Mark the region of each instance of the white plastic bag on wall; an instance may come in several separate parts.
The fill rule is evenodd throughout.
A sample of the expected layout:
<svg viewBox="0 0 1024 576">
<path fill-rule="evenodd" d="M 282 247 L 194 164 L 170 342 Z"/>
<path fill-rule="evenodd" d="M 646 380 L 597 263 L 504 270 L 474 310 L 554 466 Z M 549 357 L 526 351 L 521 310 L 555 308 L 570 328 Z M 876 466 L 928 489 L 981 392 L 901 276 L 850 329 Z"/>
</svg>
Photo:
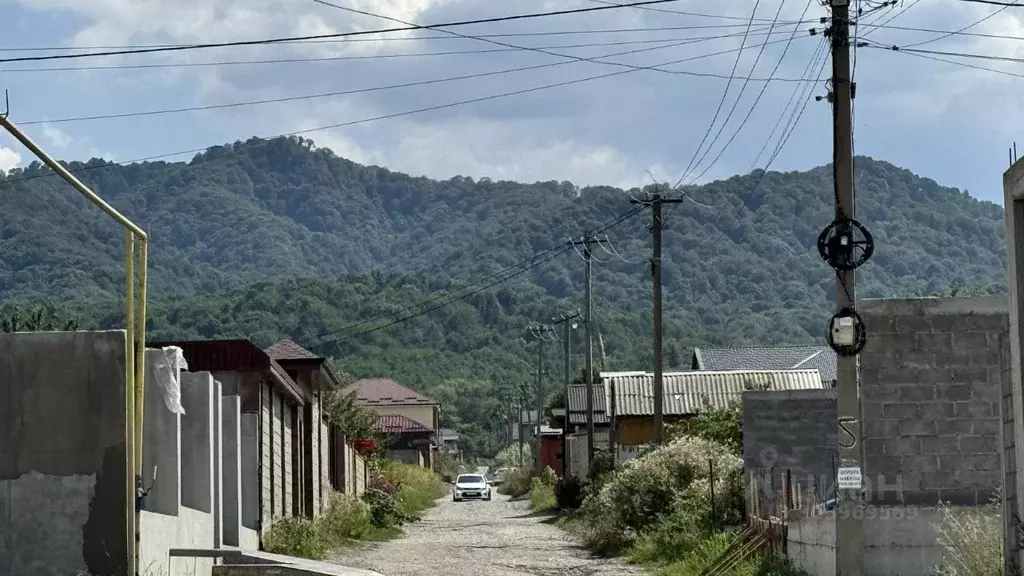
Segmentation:
<svg viewBox="0 0 1024 576">
<path fill-rule="evenodd" d="M 181 403 L 180 372 L 189 368 L 180 347 L 170 346 L 162 349 L 164 353 L 156 363 L 154 367 L 155 380 L 160 389 L 161 394 L 167 407 L 172 413 L 184 415 L 185 411 Z"/>
</svg>

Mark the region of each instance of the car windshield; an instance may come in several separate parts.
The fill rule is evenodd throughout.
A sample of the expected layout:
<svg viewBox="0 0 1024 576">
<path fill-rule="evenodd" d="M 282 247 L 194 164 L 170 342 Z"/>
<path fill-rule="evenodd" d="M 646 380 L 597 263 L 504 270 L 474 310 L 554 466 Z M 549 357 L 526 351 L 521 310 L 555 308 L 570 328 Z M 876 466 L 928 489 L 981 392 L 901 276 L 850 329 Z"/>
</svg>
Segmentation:
<svg viewBox="0 0 1024 576">
<path fill-rule="evenodd" d="M 477 483 L 484 483 L 484 477 L 477 475 L 464 475 L 457 478 L 457 483 L 470 483 L 468 484 Z"/>
</svg>

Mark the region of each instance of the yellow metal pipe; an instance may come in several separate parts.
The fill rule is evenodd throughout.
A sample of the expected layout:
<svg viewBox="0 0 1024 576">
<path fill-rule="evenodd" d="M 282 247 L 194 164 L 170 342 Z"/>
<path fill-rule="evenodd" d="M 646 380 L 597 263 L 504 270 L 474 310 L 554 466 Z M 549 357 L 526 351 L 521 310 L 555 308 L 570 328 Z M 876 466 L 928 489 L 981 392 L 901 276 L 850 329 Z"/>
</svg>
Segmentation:
<svg viewBox="0 0 1024 576">
<path fill-rule="evenodd" d="M 0 124 L 16 139 L 78 191 L 113 218 L 144 241 L 148 240 L 148 236 L 143 230 L 114 208 L 62 166 L 59 162 L 46 153 L 6 117 L 0 114 Z"/>
<path fill-rule="evenodd" d="M 129 559 L 129 574 L 134 576 L 137 572 L 137 544 L 138 518 L 135 510 L 136 491 L 135 454 L 138 450 L 136 439 L 136 412 L 141 412 L 141 408 L 136 410 L 135 398 L 137 393 L 136 384 L 134 328 L 135 305 L 134 300 L 135 284 L 134 280 L 135 238 L 133 232 L 126 228 L 125 233 L 126 247 L 125 256 L 126 278 L 126 429 L 126 494 L 129 512 L 127 516 L 127 528 Z"/>
<path fill-rule="evenodd" d="M 137 481 L 141 482 L 143 471 L 142 447 L 143 443 L 144 403 L 145 386 L 144 377 L 145 365 L 144 361 L 146 330 L 147 279 L 148 265 L 148 241 L 140 238 L 138 253 L 138 297 L 135 334 L 136 338 L 135 353 L 135 401 L 135 443 L 136 447 L 135 460 L 135 472 L 137 476 Z"/>
</svg>

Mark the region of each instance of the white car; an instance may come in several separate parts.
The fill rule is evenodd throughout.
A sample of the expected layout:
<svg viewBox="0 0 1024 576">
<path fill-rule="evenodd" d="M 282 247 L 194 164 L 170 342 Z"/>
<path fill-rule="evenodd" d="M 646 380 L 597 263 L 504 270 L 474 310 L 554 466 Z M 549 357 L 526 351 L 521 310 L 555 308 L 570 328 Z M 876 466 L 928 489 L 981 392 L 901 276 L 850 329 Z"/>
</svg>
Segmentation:
<svg viewBox="0 0 1024 576">
<path fill-rule="evenodd" d="M 474 499 L 491 501 L 491 488 L 490 484 L 483 475 L 477 474 L 461 474 L 456 478 L 453 490 L 453 502 L 460 502 L 464 500 Z"/>
</svg>

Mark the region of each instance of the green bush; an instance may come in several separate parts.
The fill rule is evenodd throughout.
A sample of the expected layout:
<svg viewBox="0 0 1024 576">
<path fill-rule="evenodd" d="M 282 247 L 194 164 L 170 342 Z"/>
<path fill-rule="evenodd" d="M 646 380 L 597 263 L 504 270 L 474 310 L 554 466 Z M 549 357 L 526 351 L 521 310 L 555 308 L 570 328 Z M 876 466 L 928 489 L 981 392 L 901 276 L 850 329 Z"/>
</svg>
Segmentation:
<svg viewBox="0 0 1024 576">
<path fill-rule="evenodd" d="M 498 489 L 499 494 L 507 495 L 514 498 L 522 496 L 529 492 L 531 485 L 531 470 L 527 467 L 525 468 L 515 468 L 512 472 L 508 474 L 503 484 Z"/>
<path fill-rule="evenodd" d="M 580 510 L 581 516 L 587 520 L 578 524 L 580 537 L 590 549 L 600 554 L 618 554 L 636 545 L 641 545 L 640 555 L 659 556 L 662 561 L 675 559 L 698 540 L 712 530 L 711 515 L 712 508 L 710 470 L 714 469 L 715 514 L 732 515 L 730 507 L 741 493 L 742 461 L 720 445 L 705 439 L 684 436 L 640 458 L 626 463 L 606 478 L 599 489 L 589 494 Z M 672 533 L 683 528 L 686 536 L 673 540 Z M 656 554 L 650 552 L 671 542 L 667 551 Z"/>
<path fill-rule="evenodd" d="M 729 533 L 715 533 L 695 543 L 693 547 L 679 562 L 666 566 L 660 571 L 660 576 L 699 576 L 724 553 L 735 540 L 735 534 Z M 729 571 L 730 576 L 806 576 L 806 573 L 794 567 L 786 560 L 775 556 L 765 555 L 756 555 L 745 560 Z"/>
<path fill-rule="evenodd" d="M 400 527 L 407 522 L 417 519 L 407 513 L 400 500 L 395 496 L 381 490 L 372 488 L 365 491 L 362 496 L 363 501 L 369 506 L 371 513 L 371 521 L 374 527 L 386 529 Z"/>
<path fill-rule="evenodd" d="M 340 493 L 334 493 L 330 499 L 329 505 L 322 515 L 314 520 L 306 518 L 286 518 L 275 521 L 264 539 L 264 546 L 268 552 L 312 559 L 323 559 L 332 551 L 344 546 L 347 542 L 372 536 L 372 519 L 370 507 L 356 498 Z"/>
<path fill-rule="evenodd" d="M 548 466 L 541 475 L 532 479 L 530 489 L 531 509 L 535 511 L 543 511 L 557 508 L 557 501 L 554 492 L 558 479 L 554 471 Z"/>
<path fill-rule="evenodd" d="M 577 476 L 573 476 L 565 478 L 561 478 L 556 485 L 554 492 L 556 499 L 559 510 L 577 510 L 582 504 L 584 496 L 584 484 Z"/>
<path fill-rule="evenodd" d="M 378 464 L 377 473 L 384 477 L 396 488 L 399 501 L 407 514 L 412 515 L 417 515 L 436 505 L 436 501 L 447 494 L 447 488 L 438 475 L 429 469 L 418 466 L 395 461 L 383 461 Z"/>
</svg>

